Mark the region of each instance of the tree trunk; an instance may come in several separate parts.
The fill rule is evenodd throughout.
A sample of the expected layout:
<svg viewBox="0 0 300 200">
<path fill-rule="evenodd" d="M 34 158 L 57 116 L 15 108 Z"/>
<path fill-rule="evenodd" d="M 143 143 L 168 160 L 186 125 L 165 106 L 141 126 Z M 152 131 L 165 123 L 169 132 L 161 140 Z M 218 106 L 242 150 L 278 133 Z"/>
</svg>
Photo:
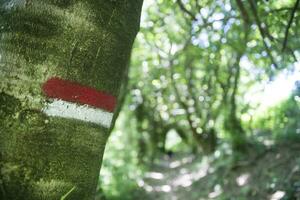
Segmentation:
<svg viewBox="0 0 300 200">
<path fill-rule="evenodd" d="M 118 96 L 123 77 L 127 67 L 133 42 L 139 27 L 139 20 L 142 0 L 2 0 L 0 4 L 0 149 L 0 199 L 27 200 L 50 199 L 67 199 L 90 200 L 94 198 L 104 147 L 116 115 L 115 101 Z M 97 119 L 93 113 L 97 113 L 101 117 Z"/>
<path fill-rule="evenodd" d="M 234 73 L 233 79 L 234 77 L 232 91 L 228 100 L 228 113 L 226 113 L 225 128 L 230 133 L 232 142 L 232 148 L 236 151 L 245 151 L 247 142 L 247 138 L 246 133 L 243 127 L 242 128 L 242 123 L 238 115 L 237 114 L 237 104 L 236 100 L 238 91 L 238 86 L 240 78 L 241 69 L 240 65 L 240 61 L 242 56 L 242 54 L 241 54 L 237 56 L 236 64 L 235 62 L 233 73 Z"/>
</svg>

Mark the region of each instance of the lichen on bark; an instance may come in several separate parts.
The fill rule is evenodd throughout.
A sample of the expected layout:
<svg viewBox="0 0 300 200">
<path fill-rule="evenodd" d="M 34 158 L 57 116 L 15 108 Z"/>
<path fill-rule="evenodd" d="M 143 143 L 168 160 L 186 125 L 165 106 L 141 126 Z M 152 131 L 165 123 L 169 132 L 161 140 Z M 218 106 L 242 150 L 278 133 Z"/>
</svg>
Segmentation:
<svg viewBox="0 0 300 200">
<path fill-rule="evenodd" d="M 68 119 L 46 116 L 41 110 L 47 101 L 41 89 L 42 84 L 51 77 L 58 77 L 80 83 L 108 93 L 117 97 L 128 62 L 133 41 L 139 28 L 139 20 L 142 0 L 119 0 L 115 1 L 97 0 L 5 0 L 0 2 L 0 150 L 0 199 L 28 200 L 45 199 L 58 199 L 67 194 L 69 199 L 91 200 L 94 195 L 103 153 L 109 130 L 94 124 Z"/>
</svg>

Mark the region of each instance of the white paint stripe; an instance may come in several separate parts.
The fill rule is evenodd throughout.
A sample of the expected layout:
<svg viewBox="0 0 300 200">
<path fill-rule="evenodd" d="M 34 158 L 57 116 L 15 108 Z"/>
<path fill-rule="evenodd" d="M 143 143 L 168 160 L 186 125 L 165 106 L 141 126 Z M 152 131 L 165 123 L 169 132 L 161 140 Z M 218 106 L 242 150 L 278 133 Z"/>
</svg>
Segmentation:
<svg viewBox="0 0 300 200">
<path fill-rule="evenodd" d="M 79 105 L 75 103 L 72 103 L 61 100 L 54 99 L 53 102 L 47 104 L 45 108 L 41 110 L 49 116 L 53 116 L 67 118 L 75 119 L 89 122 L 97 124 L 106 127 L 104 128 L 109 128 L 111 124 L 113 116 L 113 113 L 108 112 L 102 110 L 98 108 L 93 108 L 89 106 L 83 105 Z"/>
</svg>

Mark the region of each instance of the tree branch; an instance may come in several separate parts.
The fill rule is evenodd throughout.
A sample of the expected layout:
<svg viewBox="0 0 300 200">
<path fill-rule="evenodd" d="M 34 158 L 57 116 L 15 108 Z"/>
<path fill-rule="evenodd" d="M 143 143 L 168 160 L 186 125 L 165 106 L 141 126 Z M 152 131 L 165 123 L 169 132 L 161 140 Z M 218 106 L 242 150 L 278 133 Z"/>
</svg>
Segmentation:
<svg viewBox="0 0 300 200">
<path fill-rule="evenodd" d="M 191 11 L 187 10 L 187 9 L 184 5 L 181 0 L 178 0 L 176 1 L 180 8 L 184 13 L 188 14 L 193 21 L 196 21 L 197 19 L 195 15 L 195 13 L 194 15 Z"/>
<path fill-rule="evenodd" d="M 250 24 L 248 23 L 250 22 L 248 13 L 242 1 L 240 0 L 236 0 L 237 5 L 240 11 L 242 17 L 246 25 Z"/>
<path fill-rule="evenodd" d="M 288 24 L 286 28 L 285 35 L 282 48 L 282 52 L 286 49 L 288 38 L 289 30 L 293 21 L 295 14 L 299 5 L 300 0 L 296 0 L 295 6 L 294 7 L 291 13 L 291 14 Z"/>
<path fill-rule="evenodd" d="M 171 69 L 170 72 L 171 84 L 175 92 L 175 95 L 178 102 L 185 111 L 186 121 L 187 119 L 190 129 L 191 130 L 194 137 L 197 138 L 197 141 L 202 140 L 201 137 L 201 135 L 199 135 L 196 129 L 193 125 L 193 122 L 191 114 L 189 111 L 188 106 L 181 98 L 179 91 L 176 85 L 176 83 L 174 79 L 174 66 L 172 60 L 171 60 L 169 65 Z"/>
<path fill-rule="evenodd" d="M 266 52 L 275 68 L 277 69 L 279 68 L 277 64 L 274 59 L 270 49 L 269 48 L 265 40 L 266 38 L 266 34 L 264 28 L 262 26 L 257 12 L 255 2 L 254 4 L 253 0 L 248 0 L 249 3 L 254 16 L 255 22 L 258 27 L 259 31 L 263 41 L 263 43 L 265 47 Z M 268 38 L 270 38 L 269 36 Z"/>
<path fill-rule="evenodd" d="M 276 9 L 272 9 L 268 12 L 272 13 L 275 12 L 288 11 L 292 10 L 294 8 L 292 7 L 284 7 Z"/>
</svg>

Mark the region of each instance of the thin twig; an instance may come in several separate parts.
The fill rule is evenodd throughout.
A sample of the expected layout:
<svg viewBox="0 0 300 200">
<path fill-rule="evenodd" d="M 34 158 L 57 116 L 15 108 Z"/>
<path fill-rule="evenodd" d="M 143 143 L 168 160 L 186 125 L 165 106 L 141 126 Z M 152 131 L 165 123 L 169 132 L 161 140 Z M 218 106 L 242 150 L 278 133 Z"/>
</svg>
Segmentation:
<svg viewBox="0 0 300 200">
<path fill-rule="evenodd" d="M 275 12 L 288 11 L 292 10 L 294 8 L 290 7 L 284 7 L 276 9 L 272 9 L 268 12 L 272 13 Z"/>
<path fill-rule="evenodd" d="M 255 22 L 258 27 L 259 31 L 263 41 L 263 43 L 265 47 L 266 52 L 275 68 L 277 69 L 279 68 L 277 64 L 274 59 L 270 49 L 269 48 L 265 40 L 266 39 L 266 35 L 265 31 L 262 26 L 257 12 L 255 2 L 254 4 L 253 0 L 248 0 L 249 3 L 254 16 Z"/>
<path fill-rule="evenodd" d="M 296 0 L 295 6 L 294 7 L 291 13 L 291 14 L 287 27 L 286 26 L 285 37 L 283 43 L 282 52 L 286 49 L 288 38 L 289 30 L 291 26 L 296 12 L 299 5 L 300 0 Z"/>
<path fill-rule="evenodd" d="M 75 186 L 69 190 L 66 194 L 62 196 L 60 200 L 66 200 L 66 199 L 76 188 L 76 186 Z"/>
<path fill-rule="evenodd" d="M 195 15 L 185 7 L 181 0 L 177 0 L 177 2 L 181 10 L 190 16 L 193 21 L 196 21 L 197 19 Z"/>
</svg>

